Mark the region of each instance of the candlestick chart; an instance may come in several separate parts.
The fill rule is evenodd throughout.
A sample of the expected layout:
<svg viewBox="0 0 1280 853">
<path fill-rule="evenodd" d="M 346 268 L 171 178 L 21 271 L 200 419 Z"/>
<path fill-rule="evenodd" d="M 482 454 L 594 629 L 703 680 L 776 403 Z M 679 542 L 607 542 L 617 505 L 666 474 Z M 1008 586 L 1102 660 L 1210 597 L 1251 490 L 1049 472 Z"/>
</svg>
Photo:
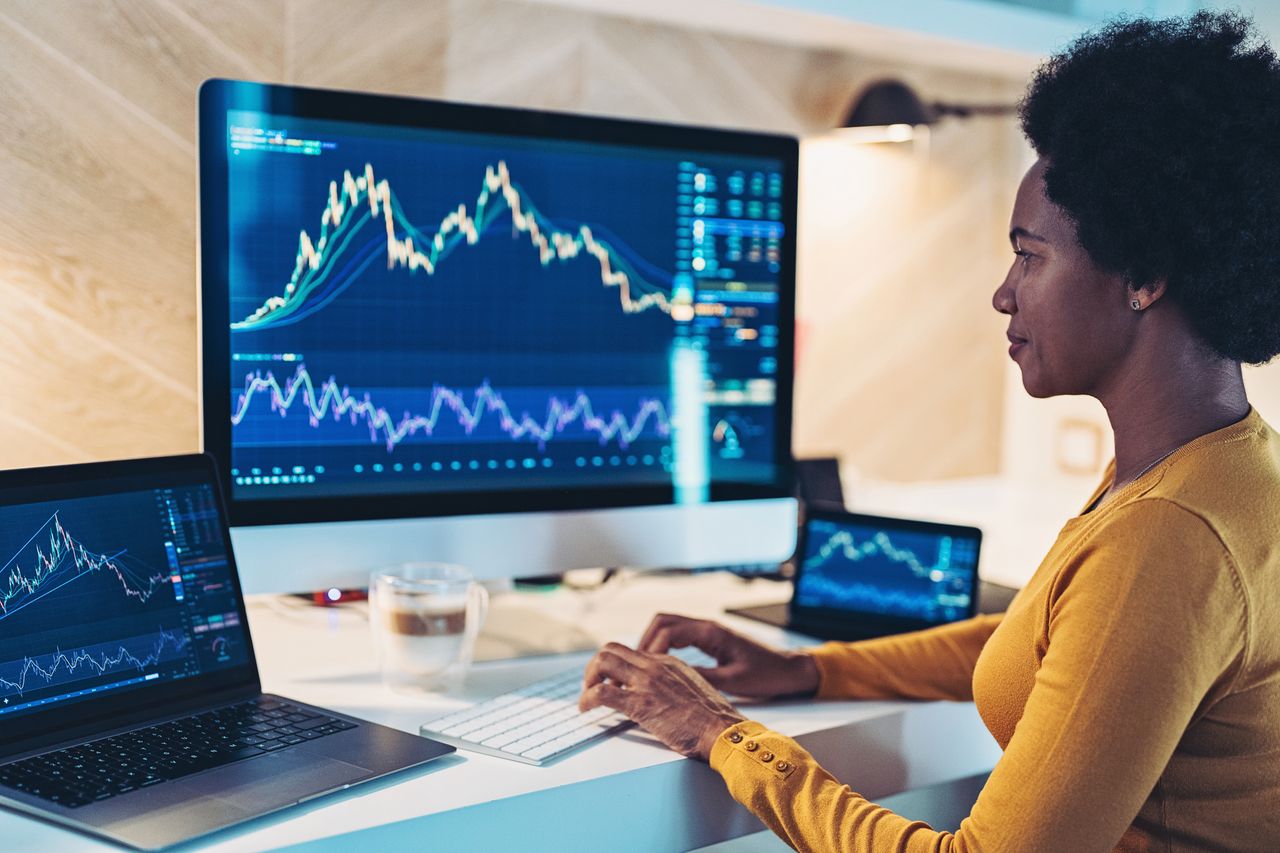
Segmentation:
<svg viewBox="0 0 1280 853">
<path fill-rule="evenodd" d="M 115 579 L 119 585 L 119 593 L 141 603 L 147 602 L 158 589 L 170 582 L 171 572 L 142 564 L 130 558 L 123 548 L 112 554 L 98 553 L 89 549 L 64 526 L 55 511 L 9 559 L 4 568 L 3 582 L 0 586 L 0 621 L 49 594 L 88 575 L 103 574 Z"/>
<path fill-rule="evenodd" d="M 883 530 L 861 527 L 847 527 L 824 520 L 811 520 L 802 571 L 795 594 L 797 603 L 811 607 L 822 607 L 918 618 L 933 621 L 959 618 L 965 614 L 972 594 L 973 574 L 977 555 L 976 546 L 969 540 L 903 530 Z"/>
<path fill-rule="evenodd" d="M 358 177 L 345 170 L 340 181 L 331 181 L 317 239 L 302 230 L 293 271 L 281 294 L 271 296 L 248 316 L 231 324 L 234 331 L 261 329 L 301 320 L 326 306 L 352 284 L 377 256 L 375 246 L 385 238 L 385 267 L 434 275 L 438 264 L 460 244 L 476 245 L 508 213 L 513 236 L 524 235 L 542 267 L 588 255 L 598 264 L 601 285 L 617 289 L 620 310 L 628 314 L 654 309 L 670 314 L 673 309 L 669 293 L 671 275 L 658 272 L 654 278 L 666 278 L 664 283 L 645 279 L 611 244 L 597 237 L 586 223 L 564 231 L 543 216 L 512 180 L 505 161 L 486 167 L 481 189 L 471 210 L 462 202 L 444 216 L 434 232 L 424 232 L 412 223 L 387 179 L 377 179 L 372 164 L 366 163 Z M 361 236 L 367 225 L 376 230 L 380 218 L 382 233 L 362 245 Z M 552 294 L 551 299 L 573 299 L 573 294 Z"/>
</svg>

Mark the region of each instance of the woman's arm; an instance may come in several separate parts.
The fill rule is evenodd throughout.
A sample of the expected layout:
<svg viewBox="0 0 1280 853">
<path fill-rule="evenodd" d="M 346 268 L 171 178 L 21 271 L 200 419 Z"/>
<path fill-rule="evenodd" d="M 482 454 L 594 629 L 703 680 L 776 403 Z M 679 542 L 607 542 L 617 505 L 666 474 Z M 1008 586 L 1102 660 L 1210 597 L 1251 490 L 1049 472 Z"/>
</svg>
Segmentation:
<svg viewBox="0 0 1280 853">
<path fill-rule="evenodd" d="M 918 632 L 851 643 L 827 643 L 810 652 L 819 672 L 818 697 L 837 699 L 903 699 L 971 701 L 974 667 L 985 643 L 1002 619 L 1002 615 L 984 615 L 960 622 Z"/>
<path fill-rule="evenodd" d="M 829 643 L 815 649 L 800 651 L 774 649 L 715 622 L 661 613 L 651 623 L 637 648 L 641 652 L 664 654 L 675 648 L 695 646 L 717 660 L 716 667 L 696 669 L 711 685 L 730 694 L 755 699 L 769 699 L 784 696 L 812 696 L 859 699 L 892 698 L 970 700 L 974 666 L 985 642 L 1002 617 L 984 616 L 931 630 L 853 643 Z"/>
<path fill-rule="evenodd" d="M 955 834 L 937 831 L 876 806 L 833 778 L 797 743 L 754 722 L 732 723 L 715 738 L 710 765 L 724 776 L 731 794 L 797 850 L 850 851 L 1111 850 L 1137 816 L 1198 709 L 1229 689 L 1242 668 L 1247 638 L 1247 613 L 1231 559 L 1214 532 L 1201 519 L 1170 503 L 1154 500 L 1119 510 L 1115 519 L 1058 577 L 1050 604 L 1049 643 L 1015 733 L 971 813 Z"/>
</svg>

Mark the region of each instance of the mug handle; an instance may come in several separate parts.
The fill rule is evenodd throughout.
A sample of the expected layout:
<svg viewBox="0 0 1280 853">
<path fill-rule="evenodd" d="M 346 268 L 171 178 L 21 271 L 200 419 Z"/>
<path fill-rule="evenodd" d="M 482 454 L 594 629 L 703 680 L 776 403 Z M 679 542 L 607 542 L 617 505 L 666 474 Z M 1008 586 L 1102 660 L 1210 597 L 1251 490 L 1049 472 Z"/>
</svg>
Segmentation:
<svg viewBox="0 0 1280 853">
<path fill-rule="evenodd" d="M 467 637 L 465 649 L 465 667 L 469 668 L 473 658 L 475 644 L 486 620 L 490 602 L 489 590 L 477 581 L 473 581 L 471 589 L 469 593 Z M 475 612 L 475 620 L 470 619 L 473 608 Z"/>
<path fill-rule="evenodd" d="M 477 636 L 486 620 L 490 602 L 490 595 L 488 589 L 478 582 L 474 582 L 473 591 L 477 600 L 478 616 L 476 621 L 475 632 Z"/>
</svg>

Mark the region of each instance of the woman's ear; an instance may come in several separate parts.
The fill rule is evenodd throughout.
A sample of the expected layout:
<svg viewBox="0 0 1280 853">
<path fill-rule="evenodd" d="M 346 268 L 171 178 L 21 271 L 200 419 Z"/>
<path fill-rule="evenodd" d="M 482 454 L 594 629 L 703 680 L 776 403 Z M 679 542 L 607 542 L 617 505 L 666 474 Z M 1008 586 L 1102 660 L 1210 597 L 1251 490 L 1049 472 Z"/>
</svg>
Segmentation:
<svg viewBox="0 0 1280 853">
<path fill-rule="evenodd" d="M 1167 289 L 1167 280 L 1160 278 L 1142 285 L 1136 285 L 1131 282 L 1128 283 L 1126 293 L 1129 307 L 1136 311 L 1144 310 L 1165 296 Z"/>
</svg>

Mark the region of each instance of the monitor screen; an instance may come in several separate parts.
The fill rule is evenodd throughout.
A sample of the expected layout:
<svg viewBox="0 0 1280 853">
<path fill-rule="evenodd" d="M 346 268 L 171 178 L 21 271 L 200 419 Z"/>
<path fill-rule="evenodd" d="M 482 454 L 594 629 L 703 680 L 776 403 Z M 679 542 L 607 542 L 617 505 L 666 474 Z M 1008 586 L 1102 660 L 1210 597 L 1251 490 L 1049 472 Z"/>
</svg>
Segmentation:
<svg viewBox="0 0 1280 853">
<path fill-rule="evenodd" d="M 794 589 L 793 607 L 810 610 L 845 611 L 881 618 L 940 625 L 973 615 L 981 534 L 978 529 L 834 512 L 811 514 L 806 521 L 802 558 Z"/>
<path fill-rule="evenodd" d="M 0 549 L 6 560 L 0 585 L 0 721 L 54 711 L 73 704 L 94 702 L 250 665 L 251 654 L 236 585 L 232 577 L 217 497 L 211 482 L 182 483 L 81 497 L 68 490 L 58 499 L 31 500 L 31 489 L 0 489 Z"/>
<path fill-rule="evenodd" d="M 226 322 L 219 330 L 206 319 L 205 375 L 206 449 L 229 452 L 227 483 L 234 505 L 256 505 L 254 514 L 233 513 L 236 523 L 286 520 L 302 505 L 334 510 L 295 516 L 299 521 L 350 517 L 354 505 L 373 515 L 445 514 L 780 495 L 789 493 L 790 394 L 795 142 L 781 138 L 342 94 L 225 83 L 216 155 L 225 172 L 205 190 L 225 224 L 225 286 L 205 280 L 205 306 Z M 247 86 L 261 97 L 236 97 Z"/>
</svg>

